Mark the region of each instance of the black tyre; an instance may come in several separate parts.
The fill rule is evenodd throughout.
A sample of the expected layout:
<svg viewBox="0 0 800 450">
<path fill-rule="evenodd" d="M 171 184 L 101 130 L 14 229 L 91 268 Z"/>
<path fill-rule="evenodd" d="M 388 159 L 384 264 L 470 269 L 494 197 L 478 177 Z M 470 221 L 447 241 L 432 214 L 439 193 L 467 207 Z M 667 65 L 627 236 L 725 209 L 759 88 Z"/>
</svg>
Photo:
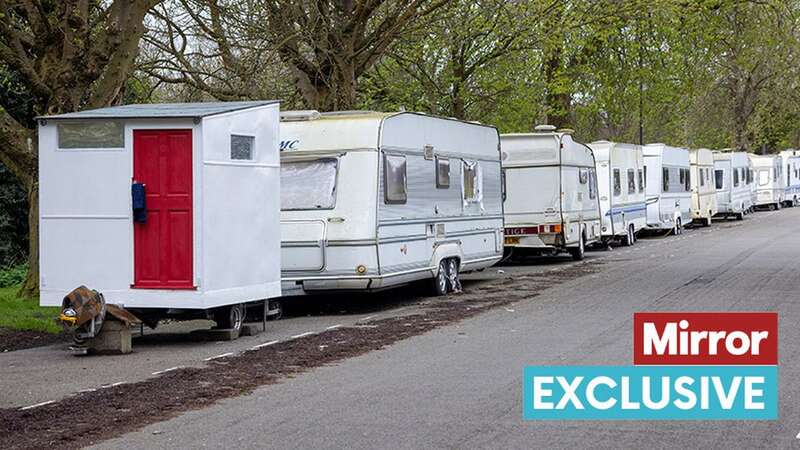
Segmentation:
<svg viewBox="0 0 800 450">
<path fill-rule="evenodd" d="M 214 314 L 214 319 L 219 329 L 229 329 L 237 331 L 240 331 L 244 322 L 245 315 L 244 304 L 238 304 L 218 309 Z"/>
<path fill-rule="evenodd" d="M 447 286 L 449 292 L 460 292 L 462 288 L 461 285 L 459 275 L 459 261 L 455 258 L 450 258 L 446 260 L 447 274 L 447 280 L 448 278 Z"/>
<path fill-rule="evenodd" d="M 432 294 L 435 296 L 442 296 L 447 294 L 448 290 L 447 265 L 446 260 L 442 260 L 439 264 L 438 270 L 436 275 L 432 281 Z"/>
<path fill-rule="evenodd" d="M 634 243 L 634 239 L 635 239 L 634 235 L 633 226 L 629 226 L 626 234 L 622 241 L 623 246 L 628 247 L 633 245 Z"/>
<path fill-rule="evenodd" d="M 738 220 L 740 221 L 744 219 L 744 214 L 742 211 L 741 213 L 737 213 L 735 216 L 736 220 Z"/>
<path fill-rule="evenodd" d="M 571 254 L 573 260 L 578 261 L 582 261 L 585 257 L 585 241 L 582 235 L 579 240 L 579 244 L 578 247 L 569 249 L 569 253 Z"/>
</svg>

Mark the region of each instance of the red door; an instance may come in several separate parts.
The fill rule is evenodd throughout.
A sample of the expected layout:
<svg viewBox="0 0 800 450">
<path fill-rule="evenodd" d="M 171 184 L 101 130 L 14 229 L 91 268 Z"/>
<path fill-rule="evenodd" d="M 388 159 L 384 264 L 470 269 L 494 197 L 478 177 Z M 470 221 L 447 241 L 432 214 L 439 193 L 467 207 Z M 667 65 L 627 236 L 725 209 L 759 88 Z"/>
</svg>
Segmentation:
<svg viewBox="0 0 800 450">
<path fill-rule="evenodd" d="M 192 130 L 135 130 L 133 134 L 134 170 L 134 182 L 145 184 L 147 216 L 146 223 L 134 223 L 134 288 L 193 289 L 193 234 L 192 181 Z"/>
</svg>

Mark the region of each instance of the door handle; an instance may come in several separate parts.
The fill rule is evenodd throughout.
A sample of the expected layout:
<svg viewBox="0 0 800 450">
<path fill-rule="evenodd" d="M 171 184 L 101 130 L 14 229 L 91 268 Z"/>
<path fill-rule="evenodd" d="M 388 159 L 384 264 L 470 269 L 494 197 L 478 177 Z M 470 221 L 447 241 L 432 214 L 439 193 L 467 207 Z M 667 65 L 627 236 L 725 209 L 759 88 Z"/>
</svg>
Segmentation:
<svg viewBox="0 0 800 450">
<path fill-rule="evenodd" d="M 146 187 L 146 184 L 134 182 L 131 188 L 132 201 L 133 219 L 135 223 L 147 223 Z"/>
</svg>

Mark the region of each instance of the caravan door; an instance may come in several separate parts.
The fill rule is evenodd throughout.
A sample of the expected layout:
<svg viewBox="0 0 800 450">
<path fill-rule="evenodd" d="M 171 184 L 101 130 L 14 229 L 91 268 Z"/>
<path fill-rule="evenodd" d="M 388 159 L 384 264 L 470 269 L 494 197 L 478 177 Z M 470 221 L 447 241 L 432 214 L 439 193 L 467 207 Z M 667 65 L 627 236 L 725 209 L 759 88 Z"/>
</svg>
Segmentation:
<svg viewBox="0 0 800 450">
<path fill-rule="evenodd" d="M 174 130 L 133 130 L 133 182 L 144 185 L 146 208 L 147 215 L 134 223 L 134 288 L 159 289 L 193 289 L 193 281 L 192 133 L 190 129 Z"/>
</svg>

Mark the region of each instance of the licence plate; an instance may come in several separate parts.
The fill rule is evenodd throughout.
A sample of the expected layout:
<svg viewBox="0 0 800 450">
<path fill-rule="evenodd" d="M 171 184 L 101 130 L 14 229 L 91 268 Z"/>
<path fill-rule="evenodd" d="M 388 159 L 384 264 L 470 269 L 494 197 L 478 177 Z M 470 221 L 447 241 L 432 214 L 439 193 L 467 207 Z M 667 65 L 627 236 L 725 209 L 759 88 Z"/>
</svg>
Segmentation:
<svg viewBox="0 0 800 450">
<path fill-rule="evenodd" d="M 520 242 L 520 237 L 519 237 L 508 236 L 504 238 L 504 241 L 505 245 L 518 245 Z"/>
</svg>

